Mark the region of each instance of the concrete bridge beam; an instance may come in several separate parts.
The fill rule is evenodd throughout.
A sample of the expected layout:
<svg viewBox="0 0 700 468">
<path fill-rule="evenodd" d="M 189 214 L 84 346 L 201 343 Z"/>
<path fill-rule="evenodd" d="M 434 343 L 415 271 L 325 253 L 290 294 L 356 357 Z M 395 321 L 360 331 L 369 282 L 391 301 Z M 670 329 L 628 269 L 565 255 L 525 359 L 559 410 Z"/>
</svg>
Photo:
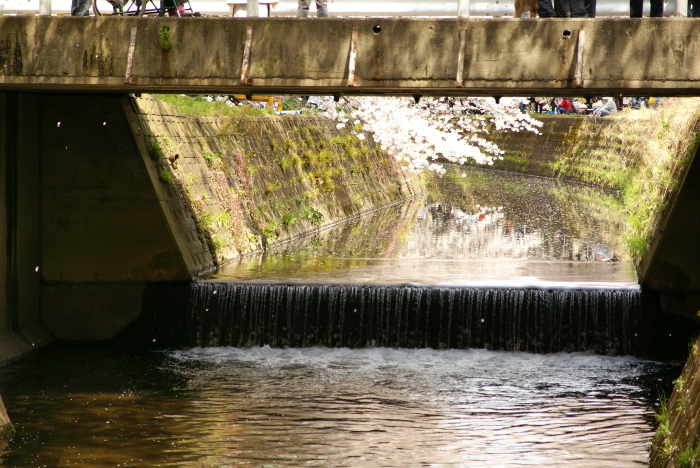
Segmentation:
<svg viewBox="0 0 700 468">
<path fill-rule="evenodd" d="M 134 93 L 150 92 L 208 94 L 252 94 L 287 93 L 329 95 L 337 94 L 396 95 L 593 95 L 633 95 L 676 96 L 700 94 L 700 42 L 688 39 L 700 34 L 700 23 L 690 18 L 631 19 L 627 18 L 585 19 L 477 19 L 335 18 L 316 20 L 289 18 L 241 18 L 7 17 L 0 18 L 0 90 L 68 91 Z"/>
</svg>

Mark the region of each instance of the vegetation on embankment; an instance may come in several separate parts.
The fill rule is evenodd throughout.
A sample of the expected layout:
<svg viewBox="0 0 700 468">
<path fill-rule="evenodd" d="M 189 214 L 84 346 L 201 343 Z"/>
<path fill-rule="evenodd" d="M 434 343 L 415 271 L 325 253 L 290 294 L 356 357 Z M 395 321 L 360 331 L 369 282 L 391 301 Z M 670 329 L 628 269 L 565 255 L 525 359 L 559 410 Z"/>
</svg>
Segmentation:
<svg viewBox="0 0 700 468">
<path fill-rule="evenodd" d="M 697 436 L 700 432 L 700 401 L 698 397 L 700 393 L 700 338 L 691 347 L 688 359 L 681 374 L 674 382 L 674 391 L 668 400 L 662 398 L 661 403 L 656 413 L 657 430 L 651 447 L 650 458 L 650 467 L 655 468 L 664 468 L 670 466 L 681 468 L 695 467 L 700 466 L 700 441 Z"/>
<path fill-rule="evenodd" d="M 665 98 L 659 108 L 623 111 L 613 116 L 595 119 L 579 117 L 544 116 L 543 136 L 527 132 L 492 132 L 488 135 L 479 135 L 494 140 L 505 152 L 504 159 L 495 163 L 493 168 L 576 180 L 611 189 L 621 194 L 628 243 L 633 260 L 638 266 L 646 255 L 654 232 L 654 228 L 678 186 L 678 179 L 696 149 L 700 127 L 700 98 Z M 289 237 L 282 232 L 303 217 L 314 216 L 309 206 L 323 215 L 318 206 L 334 202 L 303 203 L 321 192 L 332 192 L 343 184 L 355 184 L 359 166 L 369 170 L 367 157 L 373 160 L 382 151 L 371 143 L 364 143 L 348 133 L 338 132 L 328 121 L 321 126 L 332 132 L 322 136 L 316 123 L 290 130 L 296 137 L 272 136 L 271 127 L 264 128 L 264 118 L 271 122 L 281 118 L 267 115 L 268 111 L 247 107 L 232 107 L 220 102 L 209 102 L 203 99 L 168 95 L 161 97 L 191 119 L 217 119 L 227 124 L 216 130 L 219 137 L 228 132 L 226 145 L 237 148 L 245 155 L 271 153 L 269 162 L 252 171 L 261 170 L 268 176 L 260 189 L 267 200 L 253 198 L 258 210 L 267 214 L 251 212 L 257 227 L 247 234 L 254 245 L 259 243 L 255 236 L 259 235 L 267 242 Z M 302 192 L 290 198 L 307 211 L 297 209 L 276 199 L 274 207 L 269 207 L 269 200 L 287 182 L 309 184 Z M 224 153 L 235 155 L 237 151 L 203 148 L 202 152 L 210 163 L 212 158 Z M 339 165 L 335 159 L 344 153 L 355 161 L 351 163 Z M 400 170 L 396 162 L 389 157 L 383 165 L 392 165 L 392 171 Z M 271 166 L 282 171 L 275 175 L 268 171 Z M 214 247 L 224 242 L 218 234 Z M 161 174 L 166 182 L 170 174 Z M 262 147 L 256 141 L 267 141 Z M 167 135 L 162 143 L 168 146 Z M 205 232 L 208 224 L 204 214 Z M 292 122 L 292 116 L 282 118 Z M 366 160 L 355 160 L 358 155 Z M 252 247 L 238 250 L 250 251 Z M 252 136 L 245 133 L 252 129 Z"/>
<path fill-rule="evenodd" d="M 679 177 L 696 150 L 700 128 L 700 98 L 666 98 L 659 108 L 635 110 L 628 110 L 598 121 L 591 119 L 584 119 L 569 139 L 569 149 L 555 165 L 558 174 L 616 190 L 622 194 L 627 223 L 627 237 L 633 258 L 638 265 L 646 255 L 658 221 L 678 187 Z"/>
<path fill-rule="evenodd" d="M 419 178 L 407 174 L 396 159 L 386 154 L 366 135 L 362 138 L 336 128 L 335 122 L 321 117 L 289 115 L 281 116 L 269 115 L 249 107 L 231 107 L 197 98 L 171 96 L 166 98 L 189 115 L 184 114 L 152 95 L 136 99 L 139 117 L 160 182 L 170 190 L 179 191 L 197 225 L 199 236 L 207 245 L 217 265 L 302 235 L 323 227 L 415 195 L 420 191 Z"/>
</svg>

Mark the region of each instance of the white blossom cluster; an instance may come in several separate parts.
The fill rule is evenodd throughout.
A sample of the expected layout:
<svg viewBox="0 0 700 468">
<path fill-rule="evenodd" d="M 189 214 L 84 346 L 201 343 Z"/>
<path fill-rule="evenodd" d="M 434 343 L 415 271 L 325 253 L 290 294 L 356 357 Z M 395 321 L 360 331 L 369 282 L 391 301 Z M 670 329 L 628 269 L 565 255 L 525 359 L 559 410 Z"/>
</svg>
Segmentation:
<svg viewBox="0 0 700 468">
<path fill-rule="evenodd" d="M 405 162 L 407 170 L 416 173 L 427 170 L 442 174 L 446 170 L 436 161 L 441 157 L 453 163 L 464 164 L 469 157 L 480 164 L 493 164 L 494 159 L 500 159 L 503 152 L 494 143 L 475 135 L 479 133 L 488 133 L 487 124 L 491 120 L 497 130 L 530 131 L 539 134 L 538 128 L 542 123 L 517 111 L 517 104 L 522 98 L 502 99 L 500 104 L 492 98 L 422 98 L 416 103 L 411 97 L 346 97 L 341 105 L 329 98 L 322 100 L 319 107 L 323 116 L 339 121 L 337 128 L 349 127 L 352 133 L 363 139 L 363 131 L 369 132 L 384 151 Z"/>
</svg>

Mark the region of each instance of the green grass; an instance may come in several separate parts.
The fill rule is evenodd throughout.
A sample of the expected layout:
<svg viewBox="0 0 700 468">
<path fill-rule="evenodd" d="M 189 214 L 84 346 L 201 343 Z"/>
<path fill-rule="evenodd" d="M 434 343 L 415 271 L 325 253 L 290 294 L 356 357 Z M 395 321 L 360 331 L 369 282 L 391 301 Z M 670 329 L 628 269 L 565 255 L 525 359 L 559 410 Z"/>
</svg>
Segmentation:
<svg viewBox="0 0 700 468">
<path fill-rule="evenodd" d="M 149 152 L 153 160 L 164 158 L 164 154 L 161 148 L 159 143 L 156 141 L 151 141 L 149 148 Z"/>
<path fill-rule="evenodd" d="M 270 115 L 274 112 L 250 106 L 230 106 L 222 102 L 215 101 L 210 102 L 202 96 L 197 96 L 193 97 L 174 94 L 157 94 L 156 97 L 162 101 L 172 106 L 182 114 L 192 116 L 255 116 Z"/>
<path fill-rule="evenodd" d="M 161 181 L 167 185 L 172 185 L 174 182 L 174 177 L 172 173 L 168 170 L 164 170 L 160 172 L 159 177 Z"/>
<path fill-rule="evenodd" d="M 167 26 L 163 26 L 159 31 L 159 41 L 161 46 L 163 50 L 167 51 L 172 48 L 173 43 L 170 37 L 170 28 Z"/>
</svg>

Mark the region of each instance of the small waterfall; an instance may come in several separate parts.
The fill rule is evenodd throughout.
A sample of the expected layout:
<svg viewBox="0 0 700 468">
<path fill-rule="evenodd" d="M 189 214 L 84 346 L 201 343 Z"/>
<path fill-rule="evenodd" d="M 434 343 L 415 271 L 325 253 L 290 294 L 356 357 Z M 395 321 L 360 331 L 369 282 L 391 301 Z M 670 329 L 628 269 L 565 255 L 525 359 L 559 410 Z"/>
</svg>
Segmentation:
<svg viewBox="0 0 700 468">
<path fill-rule="evenodd" d="M 641 291 L 632 289 L 528 289 L 389 286 L 291 285 L 216 282 L 201 282 L 188 285 L 171 286 L 155 285 L 150 287 L 143 313 L 149 340 L 155 340 L 160 346 L 201 347 L 224 346 L 244 347 L 268 345 L 274 347 L 386 347 L 447 349 L 483 348 L 495 350 L 515 350 L 541 353 L 560 352 L 591 352 L 614 355 L 646 355 L 652 327 L 651 314 L 642 306 Z"/>
</svg>

